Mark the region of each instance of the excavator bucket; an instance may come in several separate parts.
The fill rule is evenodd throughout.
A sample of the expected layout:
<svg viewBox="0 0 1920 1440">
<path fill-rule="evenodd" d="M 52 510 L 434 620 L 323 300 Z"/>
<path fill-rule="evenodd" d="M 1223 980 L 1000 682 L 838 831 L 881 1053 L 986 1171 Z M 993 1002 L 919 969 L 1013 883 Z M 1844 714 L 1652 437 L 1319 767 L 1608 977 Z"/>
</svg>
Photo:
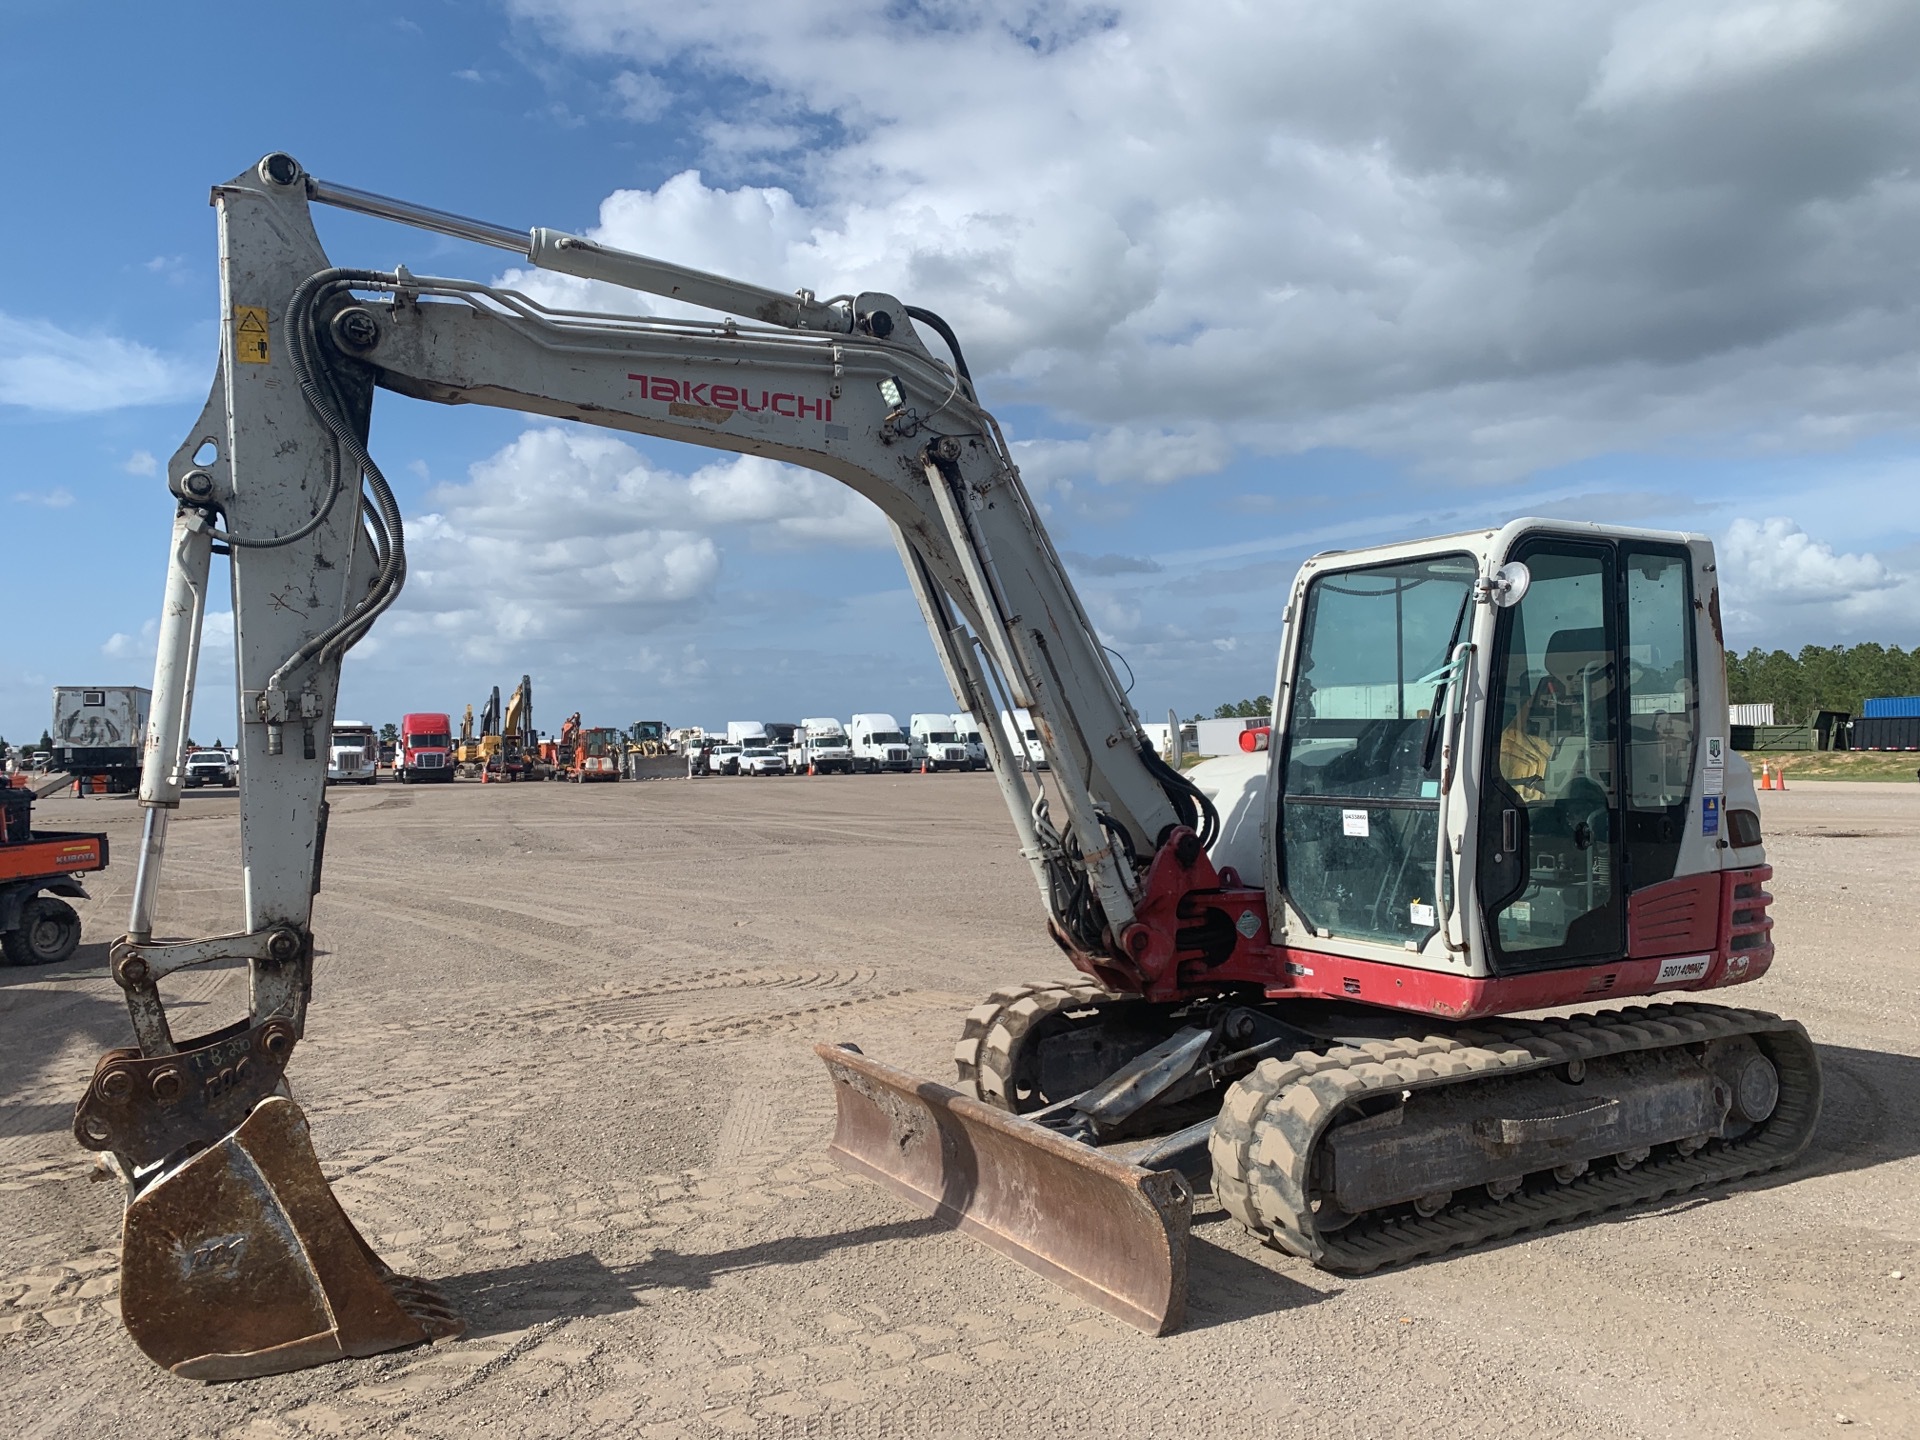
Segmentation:
<svg viewBox="0 0 1920 1440">
<path fill-rule="evenodd" d="M 141 1193 L 128 1207 L 124 1221 L 120 1303 L 125 1326 L 145 1355 L 181 1376 L 209 1381 L 253 1378 L 396 1349 L 462 1333 L 464 1326 L 430 1284 L 391 1272 L 343 1213 L 319 1167 L 303 1112 L 290 1100 L 274 1096 L 263 1101 L 238 1128 Z"/>
<path fill-rule="evenodd" d="M 842 1167 L 882 1183 L 915 1206 L 1151 1335 L 1166 1334 L 1182 1324 L 1186 1306 L 1191 1194 L 1182 1175 L 1125 1164 L 1036 1124 L 840 1046 L 815 1046 L 834 1080 L 838 1118 L 829 1153 Z"/>
</svg>

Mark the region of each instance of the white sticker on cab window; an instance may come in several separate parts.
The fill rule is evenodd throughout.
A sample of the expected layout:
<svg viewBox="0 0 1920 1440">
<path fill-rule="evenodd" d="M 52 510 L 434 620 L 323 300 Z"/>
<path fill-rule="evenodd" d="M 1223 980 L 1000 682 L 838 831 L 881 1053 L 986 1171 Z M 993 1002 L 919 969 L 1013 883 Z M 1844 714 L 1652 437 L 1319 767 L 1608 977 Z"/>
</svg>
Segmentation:
<svg viewBox="0 0 1920 1440">
<path fill-rule="evenodd" d="M 1344 809 L 1342 813 L 1344 836 L 1367 838 L 1370 834 L 1368 812 L 1363 809 Z"/>
<path fill-rule="evenodd" d="M 1705 765 L 1710 769 L 1721 769 L 1725 767 L 1724 744 L 1723 736 L 1708 736 L 1706 742 Z"/>
<path fill-rule="evenodd" d="M 1662 962 L 1654 980 L 1655 985 L 1660 985 L 1704 979 L 1711 962 L 1711 955 L 1668 958 Z"/>
<path fill-rule="evenodd" d="M 1437 924 L 1436 907 L 1416 901 L 1410 904 L 1410 916 L 1411 924 L 1417 927 L 1432 927 Z"/>
</svg>

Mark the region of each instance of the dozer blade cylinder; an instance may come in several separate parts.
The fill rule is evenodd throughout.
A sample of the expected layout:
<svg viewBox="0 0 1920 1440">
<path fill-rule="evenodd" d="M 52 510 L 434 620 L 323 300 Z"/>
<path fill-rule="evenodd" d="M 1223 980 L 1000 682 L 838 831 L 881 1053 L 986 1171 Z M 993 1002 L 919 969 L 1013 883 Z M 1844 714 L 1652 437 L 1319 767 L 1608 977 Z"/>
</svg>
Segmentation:
<svg viewBox="0 0 1920 1440">
<path fill-rule="evenodd" d="M 838 1118 L 829 1153 L 841 1166 L 881 1183 L 917 1207 L 1151 1335 L 1167 1334 L 1183 1322 L 1186 1308 L 1191 1193 L 1180 1174 L 1127 1165 L 1024 1119 L 839 1046 L 815 1046 L 834 1080 Z"/>
<path fill-rule="evenodd" d="M 291 1100 L 274 1096 L 262 1102 L 237 1129 L 143 1191 L 127 1208 L 122 1236 L 121 1311 L 126 1328 L 147 1357 L 183 1377 L 210 1381 L 253 1378 L 386 1351 L 462 1333 L 464 1326 L 430 1284 L 393 1273 L 366 1244 L 334 1198 L 312 1148 L 304 1115 Z"/>
</svg>

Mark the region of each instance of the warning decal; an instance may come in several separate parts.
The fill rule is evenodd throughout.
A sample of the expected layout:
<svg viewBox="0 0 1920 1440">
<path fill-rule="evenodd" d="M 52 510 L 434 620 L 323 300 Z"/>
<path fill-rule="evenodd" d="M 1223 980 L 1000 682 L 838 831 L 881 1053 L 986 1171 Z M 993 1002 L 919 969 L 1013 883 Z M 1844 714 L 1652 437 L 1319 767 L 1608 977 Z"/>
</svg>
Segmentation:
<svg viewBox="0 0 1920 1440">
<path fill-rule="evenodd" d="M 267 311 L 265 307 L 235 305 L 234 310 L 234 355 L 241 363 L 268 364 L 271 358 Z"/>
</svg>

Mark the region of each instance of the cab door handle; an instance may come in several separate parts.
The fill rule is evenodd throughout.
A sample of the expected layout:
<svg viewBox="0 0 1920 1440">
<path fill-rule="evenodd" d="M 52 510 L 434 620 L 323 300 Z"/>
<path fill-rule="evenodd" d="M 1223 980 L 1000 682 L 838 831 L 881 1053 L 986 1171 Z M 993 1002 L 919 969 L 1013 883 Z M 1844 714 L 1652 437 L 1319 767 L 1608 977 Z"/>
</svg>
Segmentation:
<svg viewBox="0 0 1920 1440">
<path fill-rule="evenodd" d="M 1519 812 L 1513 808 L 1505 808 L 1502 815 L 1502 854 L 1512 855 L 1517 853 L 1519 846 L 1518 834 L 1519 830 Z"/>
</svg>

